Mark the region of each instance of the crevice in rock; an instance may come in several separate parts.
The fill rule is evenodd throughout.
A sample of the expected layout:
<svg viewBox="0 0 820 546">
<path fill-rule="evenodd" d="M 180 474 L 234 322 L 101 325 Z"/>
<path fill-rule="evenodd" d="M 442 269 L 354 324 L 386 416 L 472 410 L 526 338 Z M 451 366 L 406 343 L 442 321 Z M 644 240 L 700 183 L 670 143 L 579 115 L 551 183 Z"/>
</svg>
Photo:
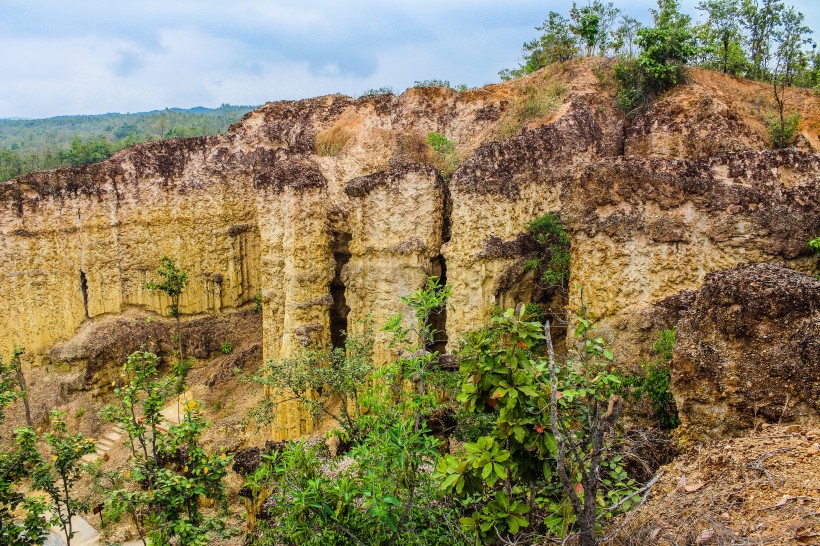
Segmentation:
<svg viewBox="0 0 820 546">
<path fill-rule="evenodd" d="M 437 351 L 441 355 L 445 354 L 448 341 L 447 326 L 447 307 L 446 305 L 432 316 L 432 326 L 436 330 L 436 334 L 427 350 Z M 450 181 L 449 177 L 443 180 L 442 232 L 442 244 L 449 242 L 451 238 L 451 215 L 453 206 L 452 201 L 452 197 L 449 185 Z M 443 287 L 447 285 L 447 267 L 446 260 L 441 253 L 432 260 L 431 267 L 433 274 L 439 278 L 439 284 Z"/>
<path fill-rule="evenodd" d="M 447 309 L 446 305 L 431 315 L 431 327 L 435 330 L 435 334 L 433 338 L 425 349 L 432 351 L 437 351 L 440 355 L 445 353 L 448 341 L 447 328 Z M 439 277 L 439 283 L 443 288 L 447 283 L 447 276 L 446 261 L 442 255 L 438 255 L 432 262 L 433 275 Z"/>
<path fill-rule="evenodd" d="M 332 247 L 335 264 L 335 272 L 334 277 L 330 284 L 330 291 L 333 303 L 330 307 L 330 333 L 331 343 L 334 348 L 343 348 L 345 343 L 345 333 L 348 327 L 348 316 L 350 309 L 346 301 L 346 286 L 342 279 L 342 272 L 344 267 L 349 261 L 351 257 L 349 246 L 352 234 L 345 232 L 332 232 Z"/>
<path fill-rule="evenodd" d="M 89 318 L 88 295 L 88 287 L 86 275 L 84 271 L 80 270 L 80 284 L 83 300 L 85 318 Z"/>
</svg>

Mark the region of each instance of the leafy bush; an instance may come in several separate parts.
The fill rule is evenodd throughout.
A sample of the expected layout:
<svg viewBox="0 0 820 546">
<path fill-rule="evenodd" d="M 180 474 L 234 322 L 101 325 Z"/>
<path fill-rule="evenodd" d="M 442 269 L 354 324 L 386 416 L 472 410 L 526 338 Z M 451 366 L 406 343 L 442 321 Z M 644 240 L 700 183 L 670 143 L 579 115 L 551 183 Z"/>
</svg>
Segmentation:
<svg viewBox="0 0 820 546">
<path fill-rule="evenodd" d="M 443 490 L 461 500 L 467 514 L 461 520 L 463 529 L 483 543 L 514 542 L 523 528 L 565 535 L 575 528 L 572 517 L 561 517 L 561 506 L 571 505 L 577 515 L 592 510 L 593 520 L 608 513 L 597 514 L 594 507 L 625 501 L 620 506 L 626 509 L 633 487 L 617 458 L 606 458 L 603 434 L 607 429 L 601 408 L 611 401 L 619 379 L 608 370 L 613 355 L 601 338 L 592 339 L 589 320 L 580 318 L 576 335 L 580 345 L 577 356 L 556 371 L 536 348 L 545 346 L 541 323 L 529 321 L 522 306 L 492 319 L 492 327 L 471 335 L 460 352 L 463 381 L 458 399 L 469 412 L 494 417 L 494 425 L 488 434 L 465 444 L 465 453 L 459 456 L 444 455 L 435 471 Z M 579 501 L 575 486 L 584 490 L 588 502 Z M 598 483 L 597 473 L 603 460 L 605 471 L 602 483 Z M 570 444 L 573 455 L 569 456 L 561 449 L 564 444 Z M 551 393 L 556 393 L 551 410 Z"/>
<path fill-rule="evenodd" d="M 623 381 L 623 391 L 628 394 L 637 402 L 644 396 L 648 399 L 658 420 L 659 427 L 666 429 L 674 429 L 680 424 L 676 404 L 670 389 L 671 376 L 670 367 L 676 339 L 676 333 L 674 329 L 660 331 L 654 345 L 655 358 L 650 362 L 642 363 L 642 373 L 625 377 Z"/>
<path fill-rule="evenodd" d="M 529 223 L 525 228 L 539 246 L 537 255 L 526 260 L 523 266 L 525 270 L 531 269 L 537 271 L 541 282 L 548 287 L 565 287 L 569 279 L 570 251 L 570 243 L 569 238 L 558 213 L 547 213 Z M 533 308 L 527 308 L 532 312 Z"/>
<path fill-rule="evenodd" d="M 800 119 L 799 114 L 793 112 L 784 118 L 782 125 L 779 118 L 775 116 L 770 119 L 768 125 L 768 130 L 771 141 L 772 147 L 776 149 L 785 148 L 793 144 L 797 135 L 797 130 Z"/>
<path fill-rule="evenodd" d="M 387 86 L 383 86 L 383 87 L 371 89 L 364 91 L 360 96 L 362 97 L 378 95 L 393 95 L 394 91 L 392 87 Z"/>
<path fill-rule="evenodd" d="M 423 88 L 439 87 L 446 88 L 451 88 L 450 82 L 446 80 L 436 79 L 428 79 L 430 80 L 415 81 L 412 87 Z"/>
<path fill-rule="evenodd" d="M 427 135 L 426 141 L 436 154 L 435 163 L 442 176 L 446 179 L 458 168 L 461 160 L 459 155 L 455 148 L 455 144 L 442 134 L 434 131 Z"/>
<path fill-rule="evenodd" d="M 262 294 L 255 294 L 253 300 L 253 306 L 252 308 L 253 312 L 258 313 L 262 311 L 263 307 L 263 298 Z"/>
<path fill-rule="evenodd" d="M 683 81 L 685 67 L 697 51 L 694 33 L 690 23 L 690 17 L 680 12 L 678 0 L 658 0 L 658 10 L 652 10 L 654 22 L 654 26 L 641 28 L 637 31 L 637 43 L 642 51 L 635 60 L 625 60 L 618 63 L 615 68 L 615 79 L 619 89 L 618 96 L 618 103 L 621 108 L 630 112 L 645 105 L 648 101 Z"/>
<path fill-rule="evenodd" d="M 458 512 L 436 487 L 427 469 L 435 463 L 440 443 L 426 427 L 426 418 L 437 405 L 438 396 L 430 384 L 438 354 L 428 349 L 437 334 L 430 321 L 432 314 L 446 302 L 449 292 L 432 277 L 423 288 L 402 299 L 414 312 L 415 320 L 408 326 L 399 315 L 390 319 L 385 329 L 393 334 L 393 346 L 401 355 L 396 361 L 372 373 L 369 359 L 371 344 L 349 335 L 347 352 L 335 349 L 337 369 L 347 367 L 354 374 L 344 373 L 345 380 L 315 378 L 314 401 L 297 393 L 304 392 L 317 368 L 334 368 L 332 363 L 295 370 L 289 377 L 287 370 L 274 370 L 273 374 L 287 379 L 277 383 L 299 398 L 311 414 L 330 412 L 330 405 L 320 406 L 323 402 L 341 400 L 340 406 L 353 408 L 337 416 L 344 436 L 352 445 L 345 458 L 327 458 L 319 446 L 293 442 L 267 459 L 246 483 L 250 512 L 259 510 L 263 497 L 270 491 L 271 501 L 265 504 L 270 522 L 262 525 L 248 538 L 251 544 L 421 545 L 426 544 L 456 545 L 466 543 L 456 524 Z"/>
<path fill-rule="evenodd" d="M 221 350 L 223 354 L 228 355 L 232 353 L 233 351 L 233 345 L 229 342 L 223 342 L 221 346 Z"/>
<path fill-rule="evenodd" d="M 808 242 L 808 246 L 816 252 L 814 253 L 816 253 L 820 254 L 820 236 L 818 236 Z"/>
</svg>

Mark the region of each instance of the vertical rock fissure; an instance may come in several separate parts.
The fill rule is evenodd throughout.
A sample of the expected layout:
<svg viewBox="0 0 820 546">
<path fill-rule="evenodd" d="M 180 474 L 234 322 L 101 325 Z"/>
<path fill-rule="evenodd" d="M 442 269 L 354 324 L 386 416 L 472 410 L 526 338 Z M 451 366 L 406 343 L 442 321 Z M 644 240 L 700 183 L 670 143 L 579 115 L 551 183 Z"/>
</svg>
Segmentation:
<svg viewBox="0 0 820 546">
<path fill-rule="evenodd" d="M 444 354 L 448 343 L 447 324 L 447 308 L 446 305 L 433 315 L 433 327 L 436 331 L 433 342 L 428 349 L 436 351 L 440 354 Z M 451 238 L 451 226 L 452 198 L 449 183 L 449 178 L 445 178 L 443 182 L 442 233 L 442 245 L 448 243 Z M 443 287 L 447 285 L 447 267 L 446 260 L 443 254 L 439 254 L 433 261 L 434 275 L 438 276 L 439 280 L 439 284 Z"/>
<path fill-rule="evenodd" d="M 445 353 L 448 340 L 447 329 L 447 308 L 446 305 L 432 315 L 432 326 L 435 331 L 435 336 L 427 348 L 426 346 L 426 350 L 437 351 L 440 355 Z M 447 276 L 446 261 L 441 254 L 434 261 L 435 274 L 439 279 L 439 283 L 443 288 L 447 283 Z"/>
<path fill-rule="evenodd" d="M 84 271 L 80 270 L 80 284 L 83 301 L 85 318 L 89 318 L 88 293 L 88 287 L 86 275 Z"/>
<path fill-rule="evenodd" d="M 335 265 L 334 277 L 330 284 L 330 292 L 333 300 L 330 309 L 330 335 L 332 347 L 344 347 L 344 335 L 348 327 L 348 314 L 350 309 L 346 301 L 346 286 L 342 277 L 343 268 L 349 261 L 351 257 L 349 246 L 351 235 L 345 232 L 333 232 L 333 254 Z"/>
</svg>

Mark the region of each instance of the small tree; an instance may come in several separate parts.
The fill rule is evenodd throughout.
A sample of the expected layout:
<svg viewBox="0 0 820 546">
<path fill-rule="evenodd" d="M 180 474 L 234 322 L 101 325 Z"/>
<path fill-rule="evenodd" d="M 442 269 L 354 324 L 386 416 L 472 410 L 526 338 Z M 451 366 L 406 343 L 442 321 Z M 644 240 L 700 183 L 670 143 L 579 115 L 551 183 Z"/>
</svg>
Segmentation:
<svg viewBox="0 0 820 546">
<path fill-rule="evenodd" d="M 51 431 L 45 434 L 45 438 L 52 456 L 52 462 L 38 465 L 33 474 L 32 479 L 34 486 L 48 493 L 59 525 L 65 535 L 67 546 L 71 546 L 71 540 L 74 536 L 72 519 L 76 514 L 87 509 L 87 502 L 81 502 L 73 496 L 72 489 L 83 473 L 85 466 L 80 460 L 83 456 L 94 452 L 96 448 L 93 440 L 85 437 L 82 433 L 70 433 L 64 419 L 65 413 L 54 409 L 51 413 Z"/>
<path fill-rule="evenodd" d="M 416 395 L 410 398 L 410 410 L 415 416 L 414 431 L 420 430 L 423 416 L 431 410 L 435 402 L 429 396 L 427 388 L 429 375 L 438 360 L 438 353 L 432 350 L 438 331 L 433 327 L 432 316 L 444 307 L 451 293 L 450 287 L 440 285 L 438 277 L 428 277 L 425 286 L 412 294 L 400 300 L 413 310 L 415 321 L 410 327 L 403 326 L 401 313 L 390 318 L 385 326 L 384 330 L 393 334 L 390 346 L 399 350 L 398 367 L 395 377 L 398 381 L 395 385 L 397 397 L 404 398 L 404 387 L 403 380 L 408 379 L 415 385 Z"/>
<path fill-rule="evenodd" d="M 740 51 L 741 29 L 740 25 L 741 15 L 741 7 L 740 0 L 702 0 L 696 8 L 705 12 L 708 18 L 705 24 L 706 34 L 710 52 L 717 56 L 717 66 L 723 73 L 738 73 L 742 67 L 743 62 L 738 62 L 737 55 Z"/>
<path fill-rule="evenodd" d="M 123 384 L 114 390 L 120 404 L 107 406 L 103 413 L 106 419 L 119 425 L 128 433 L 128 445 L 132 454 L 125 480 L 130 486 L 111 491 L 105 502 L 114 512 L 132 514 L 138 532 L 144 543 L 149 539 L 155 544 L 168 544 L 174 542 L 186 546 L 198 546 L 208 544 L 210 532 L 225 524 L 221 517 L 206 517 L 201 510 L 203 498 L 221 502 L 224 498 L 224 478 L 230 458 L 226 455 L 214 455 L 205 451 L 200 442 L 201 435 L 208 426 L 202 415 L 200 406 L 191 400 L 186 404 L 184 417 L 179 424 L 169 424 L 165 429 L 161 412 L 170 396 L 177 378 L 157 378 L 158 358 L 150 352 L 139 351 L 129 356 L 122 373 Z"/>
<path fill-rule="evenodd" d="M 579 52 L 576 39 L 570 31 L 570 21 L 557 12 L 550 11 L 546 20 L 535 30 L 542 31 L 541 36 L 523 45 L 524 56 L 523 63 L 516 69 L 505 69 L 499 72 L 501 80 L 508 80 L 534 72 L 541 68 L 557 62 L 567 61 L 577 56 Z"/>
<path fill-rule="evenodd" d="M 803 14 L 791 7 L 782 12 L 779 20 L 780 24 L 775 32 L 776 52 L 776 63 L 772 73 L 772 82 L 775 101 L 777 108 L 777 120 L 770 128 L 773 148 L 782 148 L 791 145 L 796 134 L 797 124 L 799 119 L 795 113 L 790 116 L 785 115 L 786 105 L 785 89 L 792 85 L 801 68 L 807 64 L 807 59 L 802 46 L 813 43 L 808 36 L 812 32 L 809 27 L 803 24 L 804 18 Z"/>
<path fill-rule="evenodd" d="M 183 346 L 181 334 L 181 326 L 179 312 L 179 303 L 181 294 L 187 282 L 187 272 L 177 267 L 175 261 L 167 256 L 163 256 L 160 260 L 160 265 L 157 271 L 157 275 L 163 280 L 157 281 L 149 281 L 145 285 L 149 290 L 166 294 L 171 299 L 170 310 L 170 315 L 176 319 L 176 329 L 177 355 L 180 361 L 184 360 Z"/>
<path fill-rule="evenodd" d="M 635 55 L 637 32 L 642 26 L 638 20 L 632 17 L 625 15 L 621 15 L 621 22 L 612 34 L 612 47 L 615 54 L 619 57 L 627 59 L 633 59 Z"/>
<path fill-rule="evenodd" d="M 742 23 L 746 30 L 751 65 L 749 75 L 754 79 L 762 80 L 768 71 L 768 64 L 771 54 L 771 46 L 775 30 L 779 24 L 784 6 L 781 0 L 742 0 Z"/>
<path fill-rule="evenodd" d="M 280 404 L 297 401 L 306 409 L 316 424 L 324 418 L 329 418 L 340 424 L 344 441 L 354 441 L 360 438 L 358 418 L 362 414 L 359 400 L 360 392 L 373 368 L 372 359 L 373 339 L 371 322 L 364 321 L 362 335 L 346 334 L 344 348 L 325 349 L 309 348 L 292 357 L 279 361 L 267 360 L 250 379 L 254 383 L 263 386 L 268 394 L 260 405 L 253 412 L 261 423 L 267 424 L 273 421 L 275 412 Z M 277 396 L 275 400 L 268 395 Z"/>
<path fill-rule="evenodd" d="M 613 359 L 613 352 L 606 348 L 604 339 L 592 335 L 591 321 L 582 316 L 577 318 L 575 355 L 559 373 L 554 356 L 549 320 L 544 325 L 550 376 L 550 426 L 557 445 L 556 468 L 565 494 L 569 499 L 577 521 L 579 546 L 596 546 L 598 518 L 600 514 L 598 493 L 601 486 L 602 462 L 606 452 L 605 435 L 612 431 L 622 409 L 622 400 L 615 393 L 620 383 L 618 376 L 611 371 L 609 362 Z"/>
</svg>

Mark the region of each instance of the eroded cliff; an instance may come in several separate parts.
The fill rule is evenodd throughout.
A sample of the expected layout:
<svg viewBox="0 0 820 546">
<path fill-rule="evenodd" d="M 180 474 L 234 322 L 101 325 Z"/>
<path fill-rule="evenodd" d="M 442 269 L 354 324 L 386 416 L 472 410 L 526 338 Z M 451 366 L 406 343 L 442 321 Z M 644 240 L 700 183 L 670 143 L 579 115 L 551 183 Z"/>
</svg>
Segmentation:
<svg viewBox="0 0 820 546">
<path fill-rule="evenodd" d="M 0 294 L 7 308 L 0 316 L 0 352 L 7 353 L 14 343 L 28 347 L 33 365 L 48 361 L 51 347 L 74 337 L 81 326 L 136 307 L 162 313 L 169 303 L 143 287 L 162 255 L 173 256 L 191 277 L 180 306 L 185 316 L 232 313 L 262 295 L 262 340 L 265 358 L 279 358 L 309 344 L 338 344 L 340 329 L 354 329 L 368 315 L 378 324 L 402 308 L 399 298 L 420 287 L 426 275 L 443 275 L 453 291 L 444 324 L 451 347 L 463 332 L 483 325 L 494 306 L 530 300 L 519 239 L 530 221 L 547 212 L 560 212 L 571 241 L 570 300 L 575 305 L 582 296 L 615 346 L 620 364 L 631 367 L 645 354 L 655 330 L 678 318 L 669 301 L 683 290 L 699 288 L 706 274 L 747 261 L 778 262 L 808 273 L 818 267 L 805 242 L 820 232 L 820 154 L 816 152 L 818 97 L 794 91 L 790 99 L 805 116 L 798 147 L 776 152 L 767 148 L 764 124 L 768 87 L 700 70 L 635 120 L 627 121 L 614 107 L 608 63 L 593 59 L 554 66 L 520 80 L 462 93 L 440 88 L 414 88 L 399 96 L 323 97 L 303 101 L 270 103 L 248 115 L 225 136 L 167 141 L 136 146 L 98 165 L 27 175 L 0 186 Z M 424 142 L 434 130 L 452 141 L 461 166 L 449 177 L 448 163 Z M 284 416 L 278 436 L 292 437 L 309 431 L 310 423 L 294 410 Z M 378 334 L 375 356 L 382 361 L 390 357 L 385 334 Z"/>
</svg>

